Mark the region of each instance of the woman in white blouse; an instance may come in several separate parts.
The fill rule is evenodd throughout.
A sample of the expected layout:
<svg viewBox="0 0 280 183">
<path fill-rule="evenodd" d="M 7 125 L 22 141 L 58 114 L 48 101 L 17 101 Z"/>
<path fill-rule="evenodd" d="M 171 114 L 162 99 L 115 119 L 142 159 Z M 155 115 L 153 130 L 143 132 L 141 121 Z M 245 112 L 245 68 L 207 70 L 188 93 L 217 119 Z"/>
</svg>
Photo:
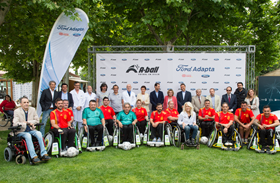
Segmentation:
<svg viewBox="0 0 280 183">
<path fill-rule="evenodd" d="M 178 118 L 178 123 L 181 128 L 184 129 L 187 141 L 186 140 L 186 144 L 191 144 L 189 143 L 195 144 L 195 139 L 198 131 L 198 127 L 196 123 L 196 114 L 193 109 L 191 102 L 186 102 L 183 107 L 183 111 L 180 114 Z M 190 132 L 191 128 L 193 131 L 192 136 L 190 142 L 189 134 L 190 136 Z"/>
<path fill-rule="evenodd" d="M 245 99 L 246 103 L 247 101 L 248 106 L 252 111 L 255 117 L 259 114 L 260 114 L 259 105 L 259 99 L 256 95 L 255 97 L 255 93 L 253 89 L 250 89 L 247 93 L 247 97 Z"/>
<path fill-rule="evenodd" d="M 141 93 L 137 94 L 137 100 L 140 99 L 142 104 L 142 107 L 146 109 L 147 113 L 148 113 L 150 112 L 149 107 L 150 101 L 149 94 L 145 93 L 146 91 L 146 86 L 141 86 Z"/>
</svg>

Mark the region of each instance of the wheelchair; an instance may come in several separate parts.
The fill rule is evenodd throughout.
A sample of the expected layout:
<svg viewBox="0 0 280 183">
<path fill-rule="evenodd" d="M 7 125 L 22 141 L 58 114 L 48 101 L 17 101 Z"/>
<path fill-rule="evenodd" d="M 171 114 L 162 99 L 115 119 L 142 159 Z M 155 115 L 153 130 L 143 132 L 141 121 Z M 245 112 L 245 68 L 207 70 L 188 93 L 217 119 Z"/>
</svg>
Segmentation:
<svg viewBox="0 0 280 183">
<path fill-rule="evenodd" d="M 222 133 L 221 128 L 217 129 L 216 124 L 215 122 L 213 130 L 210 135 L 209 139 L 207 143 L 207 145 L 209 148 L 214 147 L 220 148 L 224 150 L 233 151 L 237 151 L 243 147 L 243 146 L 240 135 L 236 129 L 234 123 L 234 130 L 232 136 L 233 145 L 230 146 L 228 145 L 223 144 L 222 139 Z"/>
<path fill-rule="evenodd" d="M 253 131 L 253 132 L 250 140 L 247 147 L 248 150 L 255 150 L 256 152 L 263 153 L 274 154 L 278 151 L 280 151 L 279 143 L 280 139 L 280 126 L 275 127 L 275 132 L 273 136 L 273 146 L 270 150 L 264 149 L 266 150 L 262 151 L 259 144 L 260 139 L 258 129 L 254 124 Z"/>
<path fill-rule="evenodd" d="M 248 139 L 248 143 L 244 142 L 241 144 L 248 146 L 248 145 L 252 138 L 252 136 L 254 132 L 254 128 L 256 128 L 254 124 L 252 124 L 251 127 L 250 133 Z M 235 128 L 237 132 L 238 130 L 239 135 L 240 134 L 239 129 L 239 123 L 235 122 L 236 128 Z M 245 137 L 245 133 L 244 131 L 244 135 Z"/>
<path fill-rule="evenodd" d="M 90 135 L 88 125 L 84 124 L 83 125 L 86 129 L 87 127 L 87 134 L 84 129 L 85 128 L 81 128 L 79 132 L 79 139 L 83 140 L 82 141 L 82 148 L 86 149 L 88 151 L 92 151 L 90 152 L 97 151 L 103 151 L 106 147 L 110 145 L 109 142 L 109 134 L 107 129 L 106 126 L 103 128 L 103 133 L 102 142 L 100 146 L 90 146 L 91 142 L 91 133 Z M 98 135 L 96 131 L 95 130 L 94 138 L 97 139 Z"/>
<path fill-rule="evenodd" d="M 135 147 L 139 147 L 141 144 L 140 133 L 138 127 L 136 125 L 132 125 L 132 129 L 133 133 L 132 132 L 133 138 L 133 143 L 122 141 L 123 133 L 122 127 L 121 129 L 118 124 L 119 123 L 116 123 L 113 135 L 113 146 L 115 146 L 117 148 L 121 148 L 125 150 L 129 150 Z"/>
<path fill-rule="evenodd" d="M 5 127 L 10 121 L 10 125 L 12 128 L 13 124 L 12 122 L 13 120 L 13 116 L 9 115 L 8 114 L 4 112 L 5 113 L 0 113 L 0 120 L 1 118 L 0 125 L 1 127 Z"/>
<path fill-rule="evenodd" d="M 152 123 L 148 122 L 148 126 L 145 131 L 144 136 L 143 144 L 146 144 L 148 146 L 154 146 L 156 147 L 173 145 L 174 143 L 173 141 L 172 126 L 168 123 L 167 122 L 164 124 L 163 131 L 162 135 L 164 136 L 161 137 L 162 141 L 160 142 L 155 142 L 151 141 L 150 137 L 151 135 L 151 124 Z M 156 134 L 156 136 L 159 136 L 159 134 Z"/>
<path fill-rule="evenodd" d="M 181 147 L 182 151 L 184 149 L 184 145 L 186 145 L 188 147 L 195 147 L 196 149 L 200 149 L 200 138 L 201 132 L 200 128 L 198 129 L 197 134 L 195 140 L 195 144 L 186 144 L 185 142 L 187 141 L 185 133 L 185 130 L 183 129 L 177 124 L 173 129 L 173 134 L 174 134 L 173 138 L 174 146 L 177 147 Z M 192 134 L 192 129 L 190 133 L 190 139 Z"/>
<path fill-rule="evenodd" d="M 25 164 L 26 162 L 26 157 L 28 158 L 30 165 L 34 165 L 33 164 L 32 160 L 28 151 L 27 145 L 25 139 L 22 137 L 17 137 L 17 135 L 15 135 L 16 132 L 20 130 L 22 126 L 20 125 L 16 126 L 10 127 L 8 129 L 12 131 L 13 135 L 12 137 L 9 133 L 7 140 L 7 146 L 4 151 L 4 159 L 8 162 L 12 161 L 13 158 L 15 158 L 16 163 L 19 164 Z M 38 156 L 40 159 L 40 146 L 36 137 L 32 136 L 32 139 L 35 152 Z M 36 127 L 39 126 L 43 125 L 43 123 L 38 123 L 40 124 L 35 124 Z M 44 137 L 43 139 L 43 140 L 45 144 Z"/>
<path fill-rule="evenodd" d="M 61 133 L 58 134 L 58 136 L 56 135 L 51 131 L 50 131 L 45 134 L 44 138 L 46 146 L 46 150 L 48 154 L 55 156 L 57 159 L 60 156 L 68 156 L 62 154 L 62 146 L 61 137 Z M 80 141 L 78 136 L 76 132 L 74 141 L 75 147 L 79 152 L 80 153 L 82 153 L 82 150 Z"/>
</svg>

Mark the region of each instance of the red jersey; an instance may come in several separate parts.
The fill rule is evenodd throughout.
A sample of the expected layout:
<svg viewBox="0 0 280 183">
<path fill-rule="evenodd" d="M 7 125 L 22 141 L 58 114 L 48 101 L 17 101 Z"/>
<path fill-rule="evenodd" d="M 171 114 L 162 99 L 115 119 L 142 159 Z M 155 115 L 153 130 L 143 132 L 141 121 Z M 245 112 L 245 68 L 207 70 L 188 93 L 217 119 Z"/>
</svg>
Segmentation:
<svg viewBox="0 0 280 183">
<path fill-rule="evenodd" d="M 211 117 L 215 116 L 216 113 L 214 109 L 210 107 L 207 111 L 204 106 L 203 109 L 202 107 L 199 111 L 199 114 L 198 115 L 204 118 L 206 115 L 207 115 Z M 211 119 L 206 119 L 203 121 L 214 121 Z"/>
<path fill-rule="evenodd" d="M 259 120 L 261 125 L 263 124 L 267 125 L 271 125 L 272 124 L 277 120 L 278 120 L 277 116 L 273 114 L 269 114 L 271 115 L 267 118 L 265 117 L 264 113 L 260 114 L 255 118 L 258 120 Z M 268 128 L 265 129 L 271 129 L 275 130 L 275 127 L 270 127 Z"/>
<path fill-rule="evenodd" d="M 68 109 L 66 109 L 70 116 L 73 117 L 74 117 L 73 112 L 69 107 Z"/>
<path fill-rule="evenodd" d="M 241 108 L 238 108 L 235 113 L 236 116 L 238 117 L 239 121 L 245 124 L 250 123 L 252 117 L 254 117 L 254 115 L 251 109 L 247 108 L 247 109 L 244 113 Z"/>
<path fill-rule="evenodd" d="M 15 102 L 13 101 L 7 102 L 9 101 L 5 100 L 1 102 L 3 103 L 0 104 L 0 110 L 3 114 L 3 106 L 5 111 L 14 109 L 16 106 Z"/>
<path fill-rule="evenodd" d="M 145 120 L 145 116 L 147 116 L 147 112 L 145 108 L 141 107 L 139 110 L 137 107 L 131 110 L 135 113 L 135 114 L 137 118 L 138 121 L 144 121 Z"/>
<path fill-rule="evenodd" d="M 225 114 L 223 112 L 219 112 L 215 114 L 215 122 L 218 122 L 222 124 L 228 124 L 229 122 L 234 120 L 234 115 L 232 113 L 228 112 Z"/>
<path fill-rule="evenodd" d="M 112 117 L 116 114 L 115 113 L 112 107 L 109 106 L 105 107 L 103 105 L 99 107 L 103 113 L 105 120 L 112 119 L 114 118 Z"/>
<path fill-rule="evenodd" d="M 71 116 L 70 116 L 68 111 L 64 109 L 61 111 L 63 112 L 61 112 L 56 109 L 54 110 L 50 113 L 50 120 L 55 120 L 55 124 L 56 124 L 61 128 L 67 128 L 68 126 L 68 122 L 71 121 Z M 50 128 L 53 129 L 53 127 Z"/>
<path fill-rule="evenodd" d="M 159 115 L 157 111 L 153 111 L 150 118 L 153 119 L 153 122 L 167 121 L 167 117 L 166 112 L 162 111 Z"/>
<path fill-rule="evenodd" d="M 168 108 L 165 110 L 167 117 L 171 116 L 172 117 L 178 117 L 179 115 L 178 111 L 174 108 L 172 110 Z M 170 123 L 172 122 L 172 121 L 168 119 L 167 118 L 169 124 Z"/>
</svg>

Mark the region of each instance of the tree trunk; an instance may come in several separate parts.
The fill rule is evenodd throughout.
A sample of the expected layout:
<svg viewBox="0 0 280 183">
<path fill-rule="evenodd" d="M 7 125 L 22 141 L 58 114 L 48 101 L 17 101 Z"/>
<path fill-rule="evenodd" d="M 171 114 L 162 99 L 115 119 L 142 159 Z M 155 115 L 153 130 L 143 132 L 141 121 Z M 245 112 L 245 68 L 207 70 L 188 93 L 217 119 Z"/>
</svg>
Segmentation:
<svg viewBox="0 0 280 183">
<path fill-rule="evenodd" d="M 11 5 L 12 0 L 0 0 L 0 4 L 7 4 L 4 6 L 0 6 L 0 26 L 4 23 L 5 17 L 8 12 L 10 8 L 10 3 Z"/>
<path fill-rule="evenodd" d="M 37 61 L 33 61 L 33 79 L 34 77 L 32 84 L 32 107 L 37 107 L 37 105 L 38 92 L 39 86 L 40 76 L 39 63 Z"/>
</svg>

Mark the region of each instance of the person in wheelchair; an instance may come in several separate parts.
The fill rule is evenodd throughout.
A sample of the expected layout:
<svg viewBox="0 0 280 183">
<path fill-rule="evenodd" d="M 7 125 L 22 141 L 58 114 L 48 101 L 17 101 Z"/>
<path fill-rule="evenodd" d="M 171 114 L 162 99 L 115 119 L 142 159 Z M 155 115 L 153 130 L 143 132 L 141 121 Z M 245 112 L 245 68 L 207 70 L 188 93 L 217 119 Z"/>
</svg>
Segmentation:
<svg viewBox="0 0 280 183">
<path fill-rule="evenodd" d="M 241 108 L 238 108 L 235 113 L 234 119 L 239 125 L 239 130 L 242 141 L 242 143 L 248 143 L 248 138 L 250 134 L 251 129 L 251 125 L 252 125 L 255 119 L 255 117 L 251 109 L 248 108 L 248 105 L 246 101 L 242 101 L 241 104 Z M 245 133 L 245 141 L 244 138 L 244 131 Z"/>
<path fill-rule="evenodd" d="M 0 111 L 1 113 L 5 113 L 9 116 L 13 117 L 14 115 L 14 110 L 16 109 L 16 105 L 14 101 L 11 99 L 10 95 L 5 95 L 5 100 L 2 101 L 0 105 Z"/>
<path fill-rule="evenodd" d="M 215 109 L 211 108 L 210 105 L 210 100 L 208 99 L 207 98 L 204 102 L 204 107 L 199 110 L 198 119 L 199 119 L 201 123 L 200 124 L 202 131 L 202 136 L 206 136 L 208 138 L 210 135 L 211 131 L 213 128 L 214 121 L 215 115 L 216 114 Z"/>
<path fill-rule="evenodd" d="M 151 138 L 153 142 L 161 142 L 161 137 L 163 137 L 163 131 L 164 125 L 167 121 L 167 117 L 166 112 L 162 111 L 163 109 L 163 105 L 160 103 L 158 103 L 156 107 L 157 110 L 152 112 L 150 119 L 151 125 Z M 156 132 L 158 132 L 159 137 L 156 140 Z"/>
<path fill-rule="evenodd" d="M 93 147 L 94 146 L 100 146 L 100 145 L 102 141 L 103 134 L 103 130 L 105 125 L 105 121 L 104 116 L 102 112 L 98 107 L 97 109 L 97 102 L 94 100 L 90 100 L 89 105 L 89 107 L 85 108 L 83 112 L 83 124 L 87 125 L 88 127 L 84 126 L 86 134 L 87 133 L 89 132 L 87 130 L 89 129 L 90 139 L 91 137 L 91 144 L 89 144 Z M 98 134 L 97 140 L 95 143 L 95 138 L 94 133 L 96 130 Z"/>
<path fill-rule="evenodd" d="M 196 113 L 195 113 L 191 102 L 186 102 L 183 107 L 183 111 L 180 114 L 178 118 L 178 123 L 181 128 L 185 131 L 186 141 L 185 143 L 186 145 L 195 144 L 195 139 L 197 135 L 198 129 L 198 127 L 196 123 Z M 190 131 L 193 130 L 191 138 L 191 141 L 190 138 Z"/>
<path fill-rule="evenodd" d="M 66 99 L 64 99 L 63 102 L 63 109 L 64 109 L 68 112 L 71 117 L 71 119 L 70 123 L 72 124 L 73 120 L 74 122 L 74 117 L 73 112 L 71 108 L 67 108 L 69 107 L 69 101 Z"/>
<path fill-rule="evenodd" d="M 51 158 L 47 153 L 45 149 L 45 146 L 41 132 L 37 131 L 35 128 L 35 124 L 39 123 L 39 119 L 36 111 L 35 108 L 29 106 L 29 101 L 27 97 L 23 97 L 21 98 L 20 99 L 20 103 L 21 107 L 15 110 L 14 113 L 13 126 L 17 126 L 20 125 L 22 126 L 20 130 L 16 132 L 16 135 L 25 139 L 29 153 L 33 163 L 35 164 L 40 162 L 42 161 L 40 160 L 47 161 L 51 159 Z M 40 150 L 41 160 L 38 157 L 34 149 L 34 146 L 32 140 L 32 136 L 36 137 L 40 146 Z M 13 135 L 12 132 L 11 135 Z"/>
<path fill-rule="evenodd" d="M 119 112 L 117 118 L 117 122 L 119 126 L 119 127 L 123 129 L 123 142 L 127 141 L 131 143 L 133 143 L 133 125 L 135 125 L 137 121 L 137 117 L 136 117 L 135 113 L 130 110 L 131 109 L 131 105 L 128 103 L 124 103 L 123 107 L 123 111 Z"/>
<path fill-rule="evenodd" d="M 114 129 L 113 131 L 113 126 L 116 121 L 116 116 L 114 111 L 112 107 L 110 105 L 109 107 L 109 102 L 110 102 L 108 97 L 104 97 L 103 100 L 103 105 L 99 107 L 103 113 L 105 119 L 107 130 L 108 128 L 109 135 L 113 135 Z"/>
<path fill-rule="evenodd" d="M 172 127 L 172 128 L 177 125 L 177 122 L 179 114 L 178 112 L 174 107 L 174 103 L 171 99 L 168 103 L 168 107 L 165 111 L 167 115 L 168 122 Z"/>
<path fill-rule="evenodd" d="M 273 137 L 275 132 L 275 127 L 279 125 L 279 121 L 276 115 L 272 114 L 271 111 L 270 106 L 266 105 L 263 108 L 263 113 L 258 115 L 254 121 L 254 125 L 255 123 L 259 128 L 259 135 L 260 139 L 259 144 L 260 145 L 262 146 L 261 151 L 267 150 L 266 151 L 270 150 L 270 146 L 272 146 L 274 145 L 273 141 Z M 267 137 L 267 141 L 266 139 Z"/>
<path fill-rule="evenodd" d="M 135 114 L 137 119 L 137 123 L 136 124 L 140 132 L 140 134 L 141 138 L 142 138 L 145 131 L 148 119 L 148 115 L 146 110 L 142 105 L 141 99 L 138 99 L 136 102 L 136 108 L 132 109 L 132 110 Z"/>
<path fill-rule="evenodd" d="M 50 114 L 51 130 L 54 134 L 55 136 L 59 136 L 60 133 L 61 135 L 62 152 L 61 153 L 62 155 L 67 153 L 66 146 L 66 140 L 68 148 L 72 147 L 76 147 L 74 145 L 74 141 L 76 130 L 72 127 L 71 126 L 71 120 L 72 122 L 71 116 L 68 111 L 63 108 L 63 101 L 61 98 L 57 98 L 55 101 L 55 103 L 56 109 L 51 112 Z"/>
<path fill-rule="evenodd" d="M 222 134 L 222 143 L 227 146 L 232 146 L 233 144 L 232 140 L 232 136 L 234 131 L 233 120 L 234 122 L 234 117 L 232 113 L 230 112 L 229 111 L 229 107 L 227 103 L 225 101 L 222 105 L 222 111 L 215 114 L 215 119 L 216 127 L 221 128 Z"/>
</svg>

